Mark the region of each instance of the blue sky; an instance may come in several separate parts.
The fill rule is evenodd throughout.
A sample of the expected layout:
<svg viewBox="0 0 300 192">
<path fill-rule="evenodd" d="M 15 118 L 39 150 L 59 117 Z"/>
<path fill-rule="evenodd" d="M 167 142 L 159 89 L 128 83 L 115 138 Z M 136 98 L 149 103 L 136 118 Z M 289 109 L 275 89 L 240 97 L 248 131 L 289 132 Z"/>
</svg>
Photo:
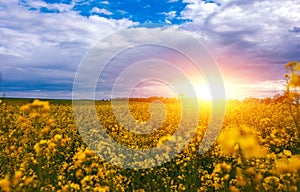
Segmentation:
<svg viewBox="0 0 300 192">
<path fill-rule="evenodd" d="M 75 73 L 82 59 L 89 49 L 99 40 L 119 30 L 136 25 L 152 24 L 167 25 L 172 25 L 185 30 L 202 39 L 203 43 L 207 46 L 218 62 L 225 81 L 232 90 L 240 90 L 230 96 L 239 98 L 250 96 L 263 97 L 282 92 L 284 83 L 282 75 L 286 72 L 283 65 L 289 61 L 300 60 L 300 4 L 293 0 L 281 1 L 268 0 L 262 1 L 218 0 L 214 1 L 190 0 L 143 0 L 101 1 L 93 0 L 89 1 L 73 0 L 23 0 L 18 1 L 8 0 L 0 0 L 0 71 L 2 75 L 1 89 L 5 92 L 8 97 L 35 97 L 58 98 L 71 98 L 72 87 Z"/>
</svg>

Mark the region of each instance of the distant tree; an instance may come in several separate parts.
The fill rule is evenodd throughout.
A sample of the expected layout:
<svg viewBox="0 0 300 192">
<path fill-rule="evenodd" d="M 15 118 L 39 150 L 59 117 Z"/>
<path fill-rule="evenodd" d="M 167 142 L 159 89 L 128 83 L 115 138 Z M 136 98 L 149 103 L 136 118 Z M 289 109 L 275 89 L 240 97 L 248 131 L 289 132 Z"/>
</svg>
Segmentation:
<svg viewBox="0 0 300 192">
<path fill-rule="evenodd" d="M 273 96 L 273 102 L 276 103 L 283 103 L 286 99 L 286 95 L 277 94 Z"/>
<path fill-rule="evenodd" d="M 3 91 L 2 88 L 1 84 L 2 80 L 2 75 L 0 71 L 0 91 Z M 4 91 L 2 94 L 3 97 L 4 93 Z"/>
<path fill-rule="evenodd" d="M 272 98 L 268 97 L 262 99 L 261 98 L 260 103 L 268 104 L 272 103 Z"/>
<path fill-rule="evenodd" d="M 256 104 L 260 102 L 260 99 L 251 97 L 247 97 L 249 98 L 246 98 L 242 101 L 245 103 L 255 103 Z"/>
<path fill-rule="evenodd" d="M 286 80 L 286 89 L 285 94 L 289 110 L 290 113 L 292 117 L 297 130 L 298 141 L 300 141 L 300 99 L 300 62 L 294 61 L 287 63 L 284 67 L 289 70 L 289 73 L 288 73 L 284 75 Z"/>
</svg>

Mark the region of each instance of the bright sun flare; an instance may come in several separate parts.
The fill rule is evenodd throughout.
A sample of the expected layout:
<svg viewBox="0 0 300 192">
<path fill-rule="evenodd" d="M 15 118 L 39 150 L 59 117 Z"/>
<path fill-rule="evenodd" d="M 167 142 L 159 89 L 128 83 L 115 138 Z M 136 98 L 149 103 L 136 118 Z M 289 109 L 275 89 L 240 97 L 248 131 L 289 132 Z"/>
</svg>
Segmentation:
<svg viewBox="0 0 300 192">
<path fill-rule="evenodd" d="M 190 82 L 193 88 L 193 90 L 188 90 L 187 88 L 187 84 L 182 82 L 175 82 L 176 86 L 169 86 L 163 83 L 164 82 L 159 82 L 153 81 L 156 83 L 155 87 L 151 86 L 143 85 L 143 83 L 139 84 L 131 94 L 130 96 L 133 97 L 139 97 L 141 93 L 141 89 L 144 92 L 148 94 L 151 93 L 148 96 L 157 96 L 174 97 L 178 97 L 182 95 L 186 98 L 195 98 L 195 97 L 200 100 L 206 100 L 211 101 L 217 99 L 235 99 L 238 94 L 239 90 L 239 87 L 235 84 L 229 81 L 224 80 L 225 98 L 212 98 L 211 88 L 208 83 L 204 80 L 199 78 Z M 157 95 L 157 94 L 161 94 L 162 95 Z M 146 96 L 148 95 L 141 95 Z"/>
<path fill-rule="evenodd" d="M 208 86 L 204 83 L 194 83 L 196 82 L 192 83 L 192 84 L 194 87 L 194 88 L 196 95 L 197 98 L 207 100 L 212 100 L 212 98 L 210 90 Z"/>
<path fill-rule="evenodd" d="M 200 81 L 193 81 L 191 84 L 193 85 L 195 93 L 197 98 L 203 100 L 214 100 L 215 98 L 212 98 L 211 89 L 207 83 L 208 82 Z M 235 85 L 232 83 L 228 81 L 224 81 L 225 97 L 226 98 L 217 98 L 218 99 L 228 99 L 233 98 L 233 96 L 237 95 L 238 91 Z M 187 92 L 186 97 L 193 97 L 193 95 L 192 93 L 188 93 Z"/>
</svg>

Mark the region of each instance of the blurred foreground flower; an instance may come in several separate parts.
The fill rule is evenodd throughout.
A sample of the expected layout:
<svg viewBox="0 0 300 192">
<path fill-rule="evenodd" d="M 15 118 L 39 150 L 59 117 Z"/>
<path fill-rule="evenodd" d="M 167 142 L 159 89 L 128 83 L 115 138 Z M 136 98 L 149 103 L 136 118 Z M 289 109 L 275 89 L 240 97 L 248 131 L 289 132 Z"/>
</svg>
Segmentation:
<svg viewBox="0 0 300 192">
<path fill-rule="evenodd" d="M 224 156 L 225 155 L 237 155 L 240 151 L 244 158 L 248 159 L 254 157 L 258 157 L 256 158 L 262 157 L 268 153 L 267 149 L 259 144 L 258 136 L 256 132 L 254 132 L 251 128 L 244 126 L 240 127 L 231 127 L 224 130 L 219 136 L 217 142 L 219 145 Z"/>
</svg>

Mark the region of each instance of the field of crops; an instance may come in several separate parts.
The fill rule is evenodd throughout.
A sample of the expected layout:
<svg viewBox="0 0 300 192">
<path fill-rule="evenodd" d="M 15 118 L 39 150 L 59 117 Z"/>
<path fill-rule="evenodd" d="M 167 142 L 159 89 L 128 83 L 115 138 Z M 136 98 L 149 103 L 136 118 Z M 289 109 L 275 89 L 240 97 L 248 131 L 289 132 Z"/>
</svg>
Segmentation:
<svg viewBox="0 0 300 192">
<path fill-rule="evenodd" d="M 200 114 L 196 132 L 185 149 L 168 162 L 158 166 L 153 166 L 147 169 L 125 168 L 111 164 L 92 151 L 83 140 L 81 134 L 88 134 L 92 136 L 99 134 L 92 122 L 86 122 L 91 127 L 87 130 L 78 130 L 73 115 L 72 104 L 63 102 L 57 103 L 36 100 L 27 104 L 2 100 L 0 106 L 0 191 L 163 191 L 300 191 L 300 154 L 295 125 L 286 104 L 270 100 L 263 102 L 253 99 L 242 101 L 227 101 L 226 106 L 226 113 L 221 133 L 212 148 L 202 154 L 198 153 L 202 138 L 209 123 L 211 114 L 210 105 L 202 103 L 200 107 Z M 165 103 L 166 114 L 161 116 L 165 119 L 160 127 L 152 133 L 146 134 L 133 133 L 127 130 L 125 126 L 120 125 L 114 115 L 110 102 L 97 102 L 96 107 L 97 114 L 107 134 L 117 142 L 131 149 L 148 149 L 161 145 L 169 140 L 177 128 L 182 116 L 180 114 L 181 108 L 179 104 L 175 102 Z M 150 119 L 149 102 L 130 102 L 129 107 L 132 116 L 139 122 L 146 122 Z M 98 146 L 102 154 L 112 153 L 105 144 L 99 141 Z M 118 153 L 114 155 L 119 159 L 126 161 L 127 154 Z M 158 156 L 144 164 L 158 162 L 162 156 Z M 82 117 L 90 115 L 87 110 L 82 110 Z M 189 123 L 183 125 L 188 129 Z M 162 113 L 159 109 L 156 113 Z"/>
</svg>

